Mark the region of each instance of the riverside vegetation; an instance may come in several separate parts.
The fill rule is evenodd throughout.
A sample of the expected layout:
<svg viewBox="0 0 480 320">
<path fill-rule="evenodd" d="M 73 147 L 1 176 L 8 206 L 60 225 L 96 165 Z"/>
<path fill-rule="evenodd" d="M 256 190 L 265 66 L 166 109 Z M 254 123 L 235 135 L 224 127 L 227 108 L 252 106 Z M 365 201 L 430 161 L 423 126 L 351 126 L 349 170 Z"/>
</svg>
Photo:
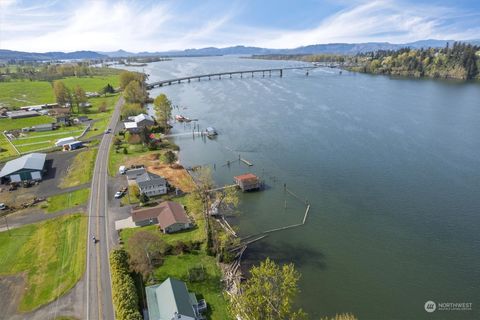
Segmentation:
<svg viewBox="0 0 480 320">
<path fill-rule="evenodd" d="M 333 63 L 338 64 L 349 70 L 357 72 L 402 76 L 414 77 L 418 78 L 422 77 L 467 80 L 480 80 L 480 47 L 464 43 L 456 42 L 451 46 L 448 45 L 444 48 L 424 48 L 416 50 L 408 48 L 396 50 L 381 50 L 373 52 L 360 53 L 353 56 L 328 54 L 310 55 L 264 55 L 254 56 L 254 58 L 277 60 L 296 60 L 308 62 L 316 62 Z"/>
</svg>

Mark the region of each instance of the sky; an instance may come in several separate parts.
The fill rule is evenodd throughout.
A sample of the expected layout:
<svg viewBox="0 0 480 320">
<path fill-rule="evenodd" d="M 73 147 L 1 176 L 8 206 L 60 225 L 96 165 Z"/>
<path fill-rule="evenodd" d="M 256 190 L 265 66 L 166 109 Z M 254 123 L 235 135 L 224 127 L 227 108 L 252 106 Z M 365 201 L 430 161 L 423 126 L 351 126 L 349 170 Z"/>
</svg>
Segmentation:
<svg viewBox="0 0 480 320">
<path fill-rule="evenodd" d="M 179 50 L 212 46 L 219 47 L 238 45 L 256 46 L 270 48 L 293 48 L 310 44 L 376 42 L 404 43 L 427 39 L 456 40 L 480 39 L 480 0 L 448 0 L 438 1 L 414 0 L 234 0 L 0 0 L 0 49 L 5 49 L 36 52 L 89 50 L 100 51 L 113 51 L 122 49 L 133 52 Z"/>
</svg>

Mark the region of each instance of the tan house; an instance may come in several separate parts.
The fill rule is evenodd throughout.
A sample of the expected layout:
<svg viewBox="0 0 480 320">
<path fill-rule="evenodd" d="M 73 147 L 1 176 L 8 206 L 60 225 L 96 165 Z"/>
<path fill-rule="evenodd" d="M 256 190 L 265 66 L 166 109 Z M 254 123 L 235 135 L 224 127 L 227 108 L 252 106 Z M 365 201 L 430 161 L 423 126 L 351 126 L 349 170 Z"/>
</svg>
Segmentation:
<svg viewBox="0 0 480 320">
<path fill-rule="evenodd" d="M 154 207 L 149 207 L 133 209 L 131 211 L 132 221 L 138 226 L 142 226 L 156 224 L 161 228 L 164 233 L 171 233 L 190 228 L 193 226 L 182 205 L 172 201 L 165 201 Z"/>
</svg>

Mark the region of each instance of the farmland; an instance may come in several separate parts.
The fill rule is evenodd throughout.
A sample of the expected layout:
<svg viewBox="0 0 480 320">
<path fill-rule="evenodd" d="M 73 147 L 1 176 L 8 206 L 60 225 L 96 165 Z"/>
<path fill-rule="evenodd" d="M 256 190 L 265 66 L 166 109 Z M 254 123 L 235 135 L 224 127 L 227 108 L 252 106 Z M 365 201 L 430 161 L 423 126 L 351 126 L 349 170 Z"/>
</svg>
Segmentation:
<svg viewBox="0 0 480 320">
<path fill-rule="evenodd" d="M 86 245 L 84 238 L 86 234 L 87 221 L 82 214 L 74 214 L 56 218 L 40 223 L 27 225 L 13 230 L 0 233 L 0 275 L 12 275 L 23 274 L 26 282 L 26 288 L 20 301 L 19 310 L 24 312 L 33 310 L 51 301 L 69 291 L 83 275 L 85 269 Z"/>
<path fill-rule="evenodd" d="M 12 109 L 30 105 L 35 105 L 55 102 L 55 99 L 51 83 L 47 81 L 24 81 L 0 82 L 0 107 L 5 107 Z M 97 92 L 101 90 L 105 85 L 110 84 L 114 87 L 118 87 L 119 81 L 117 75 L 107 75 L 103 76 L 81 77 L 69 77 L 59 80 L 64 82 L 67 87 L 74 89 L 77 85 L 81 87 L 86 91 Z"/>
</svg>

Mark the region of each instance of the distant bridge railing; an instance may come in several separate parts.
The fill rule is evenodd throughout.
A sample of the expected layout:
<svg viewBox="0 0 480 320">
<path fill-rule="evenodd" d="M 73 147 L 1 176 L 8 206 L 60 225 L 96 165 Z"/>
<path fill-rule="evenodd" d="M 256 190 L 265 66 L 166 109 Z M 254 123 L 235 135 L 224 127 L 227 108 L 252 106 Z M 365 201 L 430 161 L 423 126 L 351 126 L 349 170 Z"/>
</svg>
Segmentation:
<svg viewBox="0 0 480 320">
<path fill-rule="evenodd" d="M 210 80 L 217 77 L 220 79 L 227 77 L 232 78 L 233 75 L 240 75 L 241 79 L 246 75 L 250 75 L 254 78 L 254 74 L 262 74 L 262 77 L 268 76 L 269 77 L 276 73 L 281 77 L 283 76 L 283 71 L 286 70 L 301 69 L 305 69 L 309 70 L 319 67 L 314 65 L 313 65 L 311 66 L 288 67 L 282 68 L 258 69 L 254 70 L 248 70 L 234 71 L 215 73 L 206 74 L 183 77 L 166 80 L 163 80 L 147 84 L 146 87 L 148 90 L 166 85 L 179 84 L 185 81 L 189 83 L 193 80 L 201 81 L 202 78 Z M 308 70 L 306 74 L 308 75 Z"/>
</svg>

